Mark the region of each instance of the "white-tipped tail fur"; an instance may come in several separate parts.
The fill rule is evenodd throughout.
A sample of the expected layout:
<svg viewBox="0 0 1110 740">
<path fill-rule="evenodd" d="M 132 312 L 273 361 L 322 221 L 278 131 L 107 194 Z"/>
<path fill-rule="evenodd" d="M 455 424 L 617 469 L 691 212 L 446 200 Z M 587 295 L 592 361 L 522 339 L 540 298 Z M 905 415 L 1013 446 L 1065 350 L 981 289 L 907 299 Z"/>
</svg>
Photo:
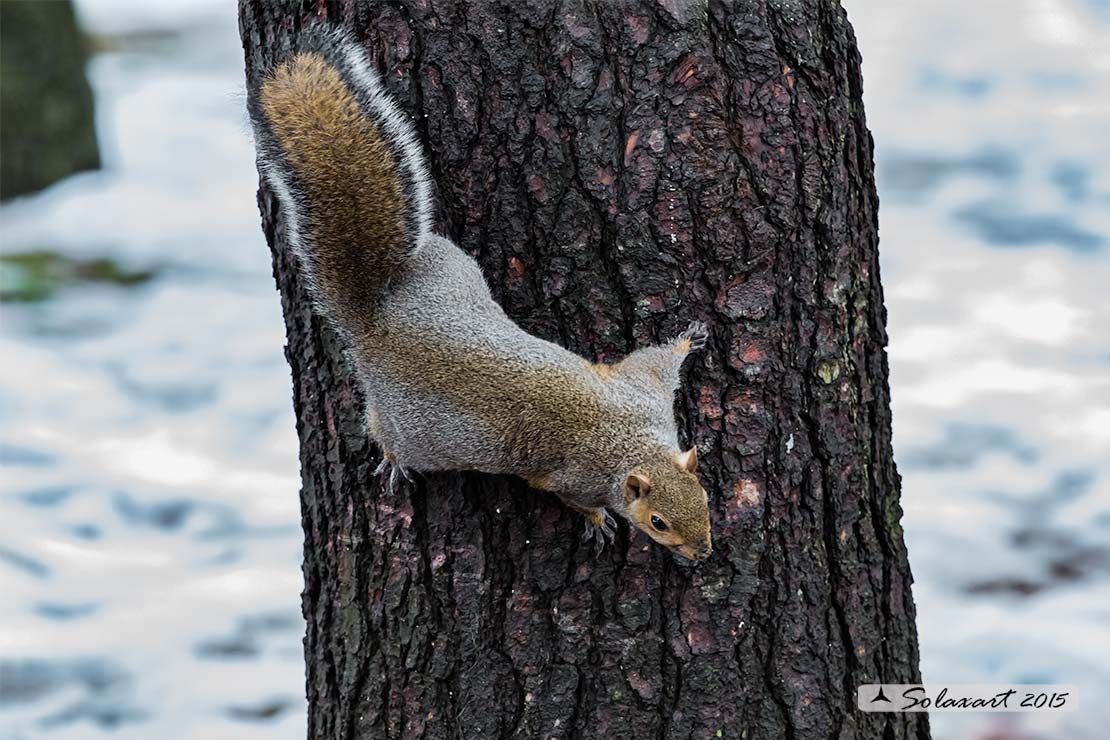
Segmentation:
<svg viewBox="0 0 1110 740">
<path fill-rule="evenodd" d="M 374 311 L 392 280 L 411 267 L 412 260 L 431 231 L 431 189 L 428 171 L 411 119 L 391 99 L 364 49 L 346 32 L 321 26 L 300 33 L 295 50 L 248 90 L 248 105 L 254 126 L 260 171 L 281 205 L 288 242 L 298 258 L 318 307 L 343 331 L 350 331 Z"/>
<path fill-rule="evenodd" d="M 352 73 L 352 80 L 364 89 L 370 104 L 378 114 L 387 137 L 402 149 L 401 162 L 413 184 L 413 206 L 416 211 L 418 226 L 418 243 L 430 233 L 431 219 L 429 172 L 412 123 L 407 115 L 400 110 L 384 90 L 380 77 L 372 67 L 364 49 L 347 37 L 341 43 Z"/>
</svg>

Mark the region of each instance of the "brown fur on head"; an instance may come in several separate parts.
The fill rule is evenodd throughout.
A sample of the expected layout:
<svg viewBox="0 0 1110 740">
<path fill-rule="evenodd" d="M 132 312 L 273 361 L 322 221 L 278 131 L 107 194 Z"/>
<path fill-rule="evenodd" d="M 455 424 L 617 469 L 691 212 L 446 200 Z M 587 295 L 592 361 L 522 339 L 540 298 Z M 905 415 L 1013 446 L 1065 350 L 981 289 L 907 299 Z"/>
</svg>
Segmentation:
<svg viewBox="0 0 1110 740">
<path fill-rule="evenodd" d="M 682 453 L 662 451 L 639 464 L 627 475 L 624 485 L 624 496 L 631 522 L 657 542 L 690 560 L 704 560 L 712 553 L 712 546 L 707 495 L 696 474 L 697 462 L 696 450 L 692 448 Z"/>
</svg>

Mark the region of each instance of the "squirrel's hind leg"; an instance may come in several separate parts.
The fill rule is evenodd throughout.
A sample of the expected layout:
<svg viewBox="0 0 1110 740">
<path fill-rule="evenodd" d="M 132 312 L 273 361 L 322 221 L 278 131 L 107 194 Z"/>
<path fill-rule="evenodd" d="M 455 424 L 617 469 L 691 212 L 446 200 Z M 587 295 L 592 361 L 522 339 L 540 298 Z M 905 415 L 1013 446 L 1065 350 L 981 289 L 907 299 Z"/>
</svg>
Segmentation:
<svg viewBox="0 0 1110 740">
<path fill-rule="evenodd" d="M 383 457 L 381 461 L 374 471 L 374 475 L 381 475 L 389 472 L 388 484 L 391 492 L 396 492 L 402 478 L 409 483 L 415 483 L 414 479 L 409 469 L 398 463 L 395 455 L 388 451 L 383 451 Z"/>
<path fill-rule="evenodd" d="M 399 463 L 396 454 L 389 450 L 384 440 L 384 430 L 380 416 L 373 407 L 368 407 L 366 417 L 367 426 L 371 435 L 382 450 L 383 456 L 381 461 L 374 471 L 374 476 L 389 473 L 388 485 L 391 492 L 396 492 L 401 478 L 410 483 L 415 482 L 408 468 Z"/>
</svg>

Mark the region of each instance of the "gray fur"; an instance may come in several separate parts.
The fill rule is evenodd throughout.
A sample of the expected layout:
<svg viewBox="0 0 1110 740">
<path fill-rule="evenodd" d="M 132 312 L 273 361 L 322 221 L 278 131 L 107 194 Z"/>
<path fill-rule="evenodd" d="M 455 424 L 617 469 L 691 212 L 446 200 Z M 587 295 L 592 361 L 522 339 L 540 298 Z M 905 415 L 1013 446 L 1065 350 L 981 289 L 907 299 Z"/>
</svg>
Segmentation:
<svg viewBox="0 0 1110 740">
<path fill-rule="evenodd" d="M 679 453 L 672 399 L 683 357 L 670 346 L 641 349 L 607 379 L 600 376 L 585 359 L 557 345 L 523 332 L 492 298 L 477 263 L 448 239 L 428 236 L 404 274 L 377 309 L 373 339 L 352 349 L 367 399 L 368 424 L 399 465 L 422 471 L 463 470 L 514 474 L 531 479 L 547 475 L 553 489 L 576 491 L 585 507 L 607 506 L 623 512 L 622 484 L 625 474 L 647 455 L 664 450 Z M 457 385 L 468 381 L 457 372 L 477 368 L 494 383 L 485 391 L 460 391 Z M 413 359 L 404 343 L 419 341 L 424 347 Z M 586 423 L 566 424 L 567 415 L 581 416 Z M 497 387 L 513 388 L 513 398 L 497 393 Z M 413 377 L 419 367 L 440 372 Z M 551 407 L 565 402 L 580 404 L 575 409 Z"/>
</svg>

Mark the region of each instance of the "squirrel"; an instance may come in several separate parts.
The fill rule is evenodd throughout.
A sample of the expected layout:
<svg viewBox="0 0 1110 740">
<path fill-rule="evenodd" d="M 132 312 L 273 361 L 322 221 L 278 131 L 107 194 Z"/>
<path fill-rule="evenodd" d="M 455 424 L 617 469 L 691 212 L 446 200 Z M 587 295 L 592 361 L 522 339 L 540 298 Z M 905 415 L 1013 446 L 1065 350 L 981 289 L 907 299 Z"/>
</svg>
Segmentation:
<svg viewBox="0 0 1110 740">
<path fill-rule="evenodd" d="M 697 476 L 697 449 L 680 450 L 672 404 L 685 358 L 708 341 L 707 326 L 697 321 L 668 344 L 638 349 L 616 364 L 596 364 L 556 344 L 531 335 L 514 323 L 493 299 L 476 260 L 451 241 L 432 232 L 430 178 L 414 128 L 388 96 L 364 49 L 346 32 L 321 26 L 304 30 L 288 55 L 249 86 L 248 101 L 260 172 L 280 206 L 288 239 L 317 310 L 345 340 L 349 362 L 365 393 L 366 428 L 384 454 L 376 473 L 388 475 L 391 490 L 413 471 L 469 470 L 515 476 L 552 493 L 587 519 L 583 540 L 593 539 L 598 551 L 615 538 L 613 511 L 665 547 L 689 560 L 703 561 L 713 552 L 707 495 Z"/>
</svg>

